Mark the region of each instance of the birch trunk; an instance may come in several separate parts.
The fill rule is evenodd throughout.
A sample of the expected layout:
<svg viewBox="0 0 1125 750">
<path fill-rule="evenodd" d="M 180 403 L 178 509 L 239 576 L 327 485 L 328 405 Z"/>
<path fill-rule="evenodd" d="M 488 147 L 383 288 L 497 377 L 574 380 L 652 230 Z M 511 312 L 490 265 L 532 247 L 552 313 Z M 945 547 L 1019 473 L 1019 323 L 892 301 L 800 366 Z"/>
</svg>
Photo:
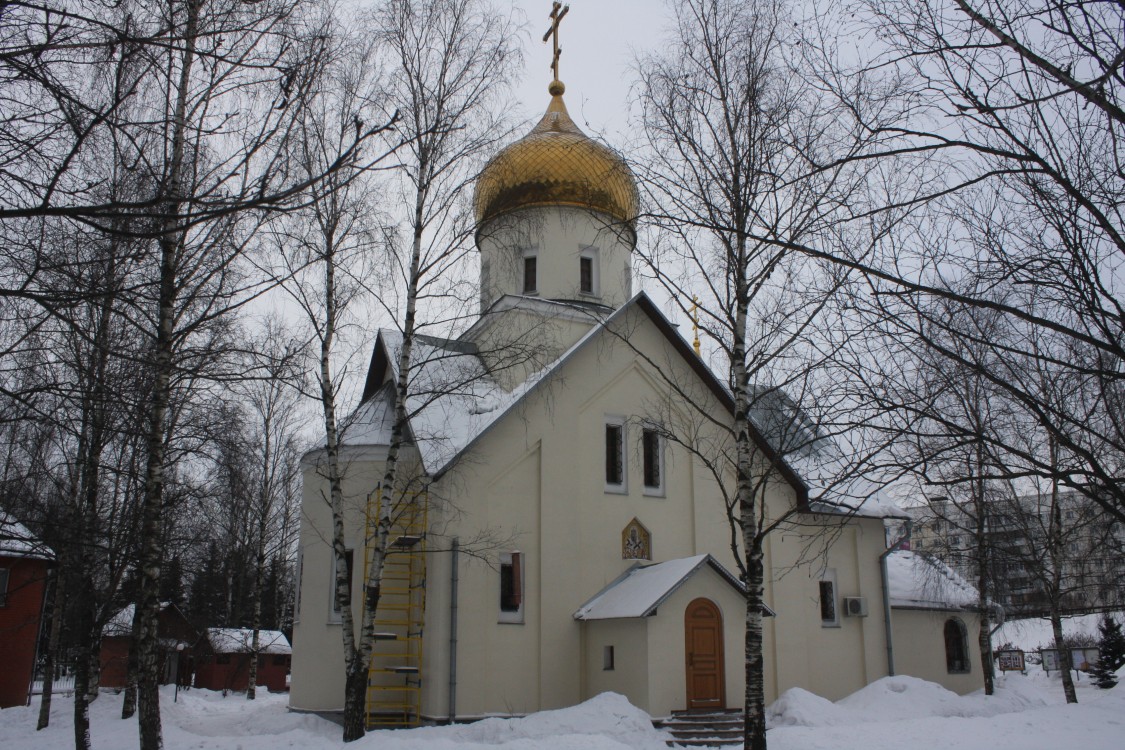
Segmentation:
<svg viewBox="0 0 1125 750">
<path fill-rule="evenodd" d="M 141 528 L 140 590 L 137 605 L 141 617 L 137 643 L 139 672 L 138 681 L 140 750 L 162 750 L 163 744 L 159 700 L 160 671 L 157 630 L 161 568 L 163 560 L 163 497 L 165 462 L 165 432 L 174 364 L 174 328 L 177 297 L 177 256 L 185 237 L 178 220 L 184 193 L 184 164 L 187 135 L 187 111 L 192 71 L 195 61 L 196 38 L 199 16 L 199 0 L 187 0 L 180 75 L 176 88 L 168 168 L 162 192 L 165 197 L 163 227 L 158 243 L 160 254 L 159 289 L 156 338 L 154 352 L 152 396 L 145 439 L 147 454 Z"/>
<path fill-rule="evenodd" d="M 325 317 L 320 356 L 320 393 L 325 429 L 326 464 L 324 468 L 330 491 L 330 502 L 333 524 L 332 542 L 335 568 L 335 602 L 341 618 L 341 627 L 345 664 L 345 695 L 343 741 L 349 742 L 362 738 L 365 733 L 365 703 L 366 667 L 357 650 L 351 596 L 351 581 L 346 559 L 346 546 L 344 526 L 344 501 L 342 489 L 335 396 L 331 366 L 331 356 L 336 332 L 338 311 L 335 272 L 334 237 L 330 231 L 325 235 Z"/>
<path fill-rule="evenodd" d="M 992 546 L 988 534 L 988 522 L 990 511 L 985 493 L 984 449 L 982 440 L 978 439 L 976 449 L 977 480 L 976 485 L 976 527 L 978 607 L 980 614 L 978 633 L 978 643 L 986 696 L 994 695 L 994 666 L 991 656 L 991 623 L 989 605 L 989 599 L 991 591 L 991 579 L 990 572 L 992 553 Z M 983 425 L 977 413 L 977 425 L 978 435 L 983 434 Z"/>
<path fill-rule="evenodd" d="M 65 552 L 60 556 L 59 565 L 51 572 L 55 582 L 52 588 L 52 600 L 50 605 L 51 622 L 45 647 L 45 660 L 43 674 L 43 690 L 36 730 L 41 730 L 49 726 L 50 715 L 53 692 L 53 683 L 58 647 L 62 626 L 64 603 L 66 599 L 65 575 L 59 572 L 66 568 Z"/>
</svg>

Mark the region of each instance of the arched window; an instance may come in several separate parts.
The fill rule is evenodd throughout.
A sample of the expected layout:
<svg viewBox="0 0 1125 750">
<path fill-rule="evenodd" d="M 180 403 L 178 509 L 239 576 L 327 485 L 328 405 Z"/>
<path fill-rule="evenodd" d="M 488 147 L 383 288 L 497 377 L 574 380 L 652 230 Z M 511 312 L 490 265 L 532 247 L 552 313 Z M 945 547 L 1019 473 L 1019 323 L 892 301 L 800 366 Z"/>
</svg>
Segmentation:
<svg viewBox="0 0 1125 750">
<path fill-rule="evenodd" d="M 966 673 L 970 672 L 966 627 L 959 618 L 950 618 L 944 624 L 944 635 L 947 669 L 948 673 Z"/>
</svg>

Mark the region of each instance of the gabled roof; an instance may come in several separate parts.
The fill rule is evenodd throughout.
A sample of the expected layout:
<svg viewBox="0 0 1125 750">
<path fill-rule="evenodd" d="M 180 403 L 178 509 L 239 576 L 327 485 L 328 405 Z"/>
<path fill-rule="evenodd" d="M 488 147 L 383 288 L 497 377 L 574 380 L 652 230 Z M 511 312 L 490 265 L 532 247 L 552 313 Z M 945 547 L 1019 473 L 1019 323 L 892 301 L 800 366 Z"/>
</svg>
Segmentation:
<svg viewBox="0 0 1125 750">
<path fill-rule="evenodd" d="M 36 537 L 23 525 L 12 516 L 0 510 L 0 556 L 18 558 L 52 560 L 56 557 L 49 547 Z"/>
<path fill-rule="evenodd" d="M 219 654 L 234 653 L 232 654 L 251 653 L 253 641 L 253 630 L 237 628 L 206 628 L 205 636 L 213 652 Z M 259 654 L 269 654 L 286 655 L 292 653 L 292 648 L 287 638 L 281 631 L 271 630 L 259 630 Z"/>
<path fill-rule="evenodd" d="M 979 604 L 978 590 L 950 567 L 936 558 L 919 552 L 907 551 L 897 551 L 887 556 L 887 568 L 890 602 L 892 607 L 908 609 L 954 610 L 973 609 Z"/>
<path fill-rule="evenodd" d="M 129 604 L 116 613 L 104 626 L 102 633 L 103 637 L 131 637 L 135 608 L 135 604 Z M 190 623 L 180 609 L 172 601 L 160 602 L 158 612 L 162 614 L 167 611 L 171 610 L 185 623 Z"/>
<path fill-rule="evenodd" d="M 427 470 L 435 479 L 450 468 L 476 441 L 601 334 L 635 308 L 647 316 L 683 360 L 724 407 L 733 414 L 734 402 L 730 393 L 643 291 L 599 322 L 553 362 L 531 376 L 511 392 L 505 392 L 487 371 L 473 345 L 459 341 L 420 336 L 415 339 L 414 391 L 408 400 L 411 433 Z M 397 357 L 402 335 L 395 331 L 381 330 L 378 334 L 364 390 L 364 402 L 356 413 L 363 423 L 382 425 L 377 429 L 359 429 L 355 435 L 344 437 L 345 444 L 375 444 L 389 442 L 391 421 L 386 418 L 386 406 L 377 405 L 384 388 L 395 380 Z M 799 505 L 807 507 L 809 491 L 806 483 L 751 422 L 751 436 L 760 451 L 795 491 Z M 443 394 L 442 379 L 455 385 Z"/>
<path fill-rule="evenodd" d="M 700 570 L 708 566 L 736 590 L 741 597 L 745 594 L 745 588 L 737 578 L 708 553 L 649 565 L 636 564 L 579 608 L 572 616 L 579 621 L 647 617 L 653 615 L 661 604 Z M 763 604 L 763 614 L 772 616 L 774 612 Z"/>
</svg>

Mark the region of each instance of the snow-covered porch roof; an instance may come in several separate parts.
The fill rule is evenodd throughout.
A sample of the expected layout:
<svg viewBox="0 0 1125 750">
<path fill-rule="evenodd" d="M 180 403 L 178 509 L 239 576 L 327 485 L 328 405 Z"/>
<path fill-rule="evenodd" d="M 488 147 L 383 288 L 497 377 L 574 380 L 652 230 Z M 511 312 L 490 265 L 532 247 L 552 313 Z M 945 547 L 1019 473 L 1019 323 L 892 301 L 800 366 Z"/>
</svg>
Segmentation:
<svg viewBox="0 0 1125 750">
<path fill-rule="evenodd" d="M 573 617 L 580 621 L 626 618 L 641 618 L 653 615 L 661 604 L 701 569 L 709 567 L 741 595 L 745 595 L 745 587 L 736 577 L 708 553 L 654 564 L 636 564 L 590 599 L 575 612 Z M 773 616 L 774 612 L 763 603 L 763 614 Z"/>
</svg>

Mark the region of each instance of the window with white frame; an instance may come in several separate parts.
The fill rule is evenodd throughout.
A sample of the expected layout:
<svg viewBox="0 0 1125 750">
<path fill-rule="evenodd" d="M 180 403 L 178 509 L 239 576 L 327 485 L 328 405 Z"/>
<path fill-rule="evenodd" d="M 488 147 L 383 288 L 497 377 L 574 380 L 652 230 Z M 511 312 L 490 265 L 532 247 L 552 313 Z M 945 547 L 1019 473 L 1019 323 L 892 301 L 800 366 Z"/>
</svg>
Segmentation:
<svg viewBox="0 0 1125 750">
<path fill-rule="evenodd" d="M 824 627 L 838 627 L 840 623 L 836 592 L 837 590 L 836 569 L 827 569 L 819 580 L 819 603 L 822 625 Z"/>
<path fill-rule="evenodd" d="M 524 556 L 519 550 L 500 554 L 499 567 L 500 579 L 499 584 L 499 623 L 524 623 Z"/>
<path fill-rule="evenodd" d="M 625 443 L 626 427 L 624 418 L 610 417 L 605 420 L 604 428 L 605 450 L 605 492 L 623 493 L 627 491 L 627 472 Z"/>
<path fill-rule="evenodd" d="M 645 495 L 664 495 L 664 456 L 663 439 L 656 427 L 644 427 L 642 433 L 643 481 Z"/>
<path fill-rule="evenodd" d="M 597 248 L 587 247 L 582 250 L 579 259 L 579 290 L 581 294 L 596 296 L 600 294 L 598 252 Z"/>
</svg>

